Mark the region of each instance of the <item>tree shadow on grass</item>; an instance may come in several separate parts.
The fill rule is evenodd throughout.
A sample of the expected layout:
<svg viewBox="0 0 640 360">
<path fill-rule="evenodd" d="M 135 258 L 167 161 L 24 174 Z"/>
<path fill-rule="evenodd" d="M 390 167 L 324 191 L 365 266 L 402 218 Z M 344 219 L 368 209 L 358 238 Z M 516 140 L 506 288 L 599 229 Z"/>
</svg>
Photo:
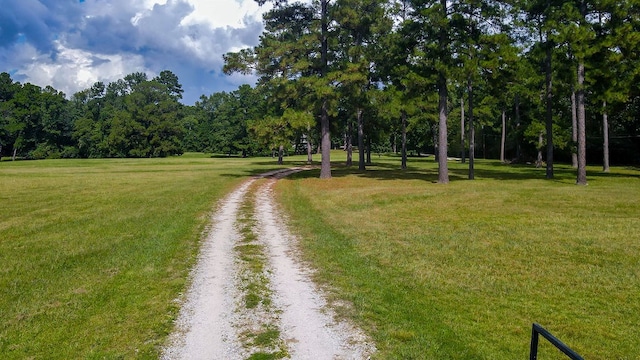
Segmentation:
<svg viewBox="0 0 640 360">
<path fill-rule="evenodd" d="M 346 167 L 343 163 L 332 164 L 332 177 L 337 178 L 353 176 L 384 181 L 387 180 L 417 180 L 432 183 L 438 183 L 438 172 L 437 165 L 433 164 L 426 167 L 422 166 L 409 165 L 405 170 L 400 169 L 400 164 L 395 164 L 391 162 L 377 162 L 367 166 L 365 171 L 359 170 L 357 166 Z M 506 180 L 521 180 L 544 179 L 545 174 L 544 169 L 528 168 L 524 166 L 517 169 L 505 168 L 504 171 L 500 169 L 495 170 L 482 167 L 475 168 L 475 178 L 479 180 L 485 179 Z M 468 169 L 466 164 L 453 164 L 449 168 L 449 182 L 468 181 Z M 313 178 L 319 178 L 319 168 L 295 174 L 289 177 L 296 179 Z M 555 180 L 565 181 L 571 177 L 576 177 L 573 173 L 557 170 Z M 511 165 L 500 165 L 508 167 Z M 431 159 L 426 161 L 434 161 Z"/>
<path fill-rule="evenodd" d="M 349 167 L 343 162 L 332 162 L 332 178 L 339 178 L 354 176 L 382 181 L 391 180 L 416 180 L 431 183 L 438 183 L 438 169 L 433 157 L 417 157 L 411 158 L 406 170 L 400 169 L 400 161 L 388 160 L 380 160 L 366 166 L 366 170 L 362 171 L 358 169 L 357 163 Z M 499 161 L 485 160 L 479 160 L 474 169 L 475 180 L 487 179 L 508 181 L 527 180 L 545 180 L 546 174 L 545 168 L 537 168 L 533 165 L 527 164 L 504 164 Z M 291 160 L 285 159 L 283 165 L 278 165 L 276 160 L 268 161 L 260 161 L 253 163 L 265 168 L 248 170 L 243 174 L 222 174 L 222 176 L 242 177 L 249 176 L 256 176 L 272 170 L 295 167 L 309 167 L 309 170 L 290 175 L 290 179 L 306 179 L 319 178 L 320 172 L 320 162 L 314 162 L 310 167 L 305 161 Z M 463 163 L 454 160 L 449 162 L 449 182 L 469 181 L 468 163 Z M 576 170 L 567 165 L 561 164 L 554 168 L 554 178 L 549 180 L 561 183 L 574 183 L 576 178 Z M 637 174 L 617 172 L 604 173 L 591 170 L 587 172 L 588 180 L 596 181 L 603 178 L 633 178 L 640 179 L 640 170 Z M 638 169 L 627 169 L 632 171 Z"/>
<path fill-rule="evenodd" d="M 286 159 L 282 165 L 277 164 L 277 160 L 271 161 L 262 161 L 252 162 L 252 164 L 260 166 L 260 168 L 255 168 L 247 169 L 237 173 L 223 173 L 219 175 L 225 177 L 243 178 L 248 177 L 259 176 L 268 172 L 285 169 L 296 167 L 306 167 L 309 165 L 304 161 L 286 161 Z"/>
<path fill-rule="evenodd" d="M 601 172 L 603 171 L 595 172 L 587 172 L 587 178 L 631 178 L 640 179 L 640 170 L 636 169 L 631 169 L 627 168 L 626 170 L 631 170 L 637 172 L 635 173 L 629 173 L 607 172 Z"/>
<path fill-rule="evenodd" d="M 388 180 L 419 180 L 427 182 L 436 183 L 438 179 L 437 170 L 413 167 L 403 170 L 399 169 L 399 165 L 381 162 L 367 165 L 367 169 L 363 171 L 359 170 L 357 165 L 348 167 L 342 162 L 338 163 L 332 163 L 332 167 L 331 172 L 332 178 L 341 178 L 353 176 L 383 181 Z M 319 164 L 317 164 L 309 170 L 290 175 L 289 178 L 294 179 L 312 179 L 319 178 L 320 174 Z M 458 177 L 455 174 L 449 176 Z"/>
<path fill-rule="evenodd" d="M 438 169 L 410 167 L 402 171 L 398 166 L 383 163 L 379 164 L 369 165 L 366 170 L 361 171 L 356 167 L 347 167 L 341 164 L 337 166 L 332 166 L 332 177 L 337 178 L 353 176 L 383 181 L 388 180 L 419 180 L 431 183 L 438 183 Z M 504 169 L 497 168 L 493 169 L 481 167 L 475 169 L 475 179 L 479 181 L 486 180 L 515 181 L 524 180 L 546 180 L 546 173 L 544 168 L 527 167 L 526 165 L 502 165 Z M 548 181 L 566 184 L 574 184 L 576 179 L 576 170 L 569 168 L 555 168 L 554 173 L 554 178 Z M 640 179 L 640 174 L 635 174 L 592 172 L 588 172 L 588 181 L 595 181 L 606 178 L 633 178 Z M 469 181 L 468 169 L 451 167 L 449 171 L 449 182 Z M 289 176 L 296 179 L 311 178 L 319 178 L 320 169 L 314 169 Z"/>
</svg>

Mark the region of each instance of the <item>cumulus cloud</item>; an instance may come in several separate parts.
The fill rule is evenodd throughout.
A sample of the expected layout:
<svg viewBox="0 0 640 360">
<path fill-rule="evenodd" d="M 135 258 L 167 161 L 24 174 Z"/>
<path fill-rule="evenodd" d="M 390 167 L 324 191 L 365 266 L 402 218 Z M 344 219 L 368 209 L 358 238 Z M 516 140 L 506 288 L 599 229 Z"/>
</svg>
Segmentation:
<svg viewBox="0 0 640 360">
<path fill-rule="evenodd" d="M 97 81 L 109 82 L 122 77 L 126 74 L 138 71 L 148 71 L 144 64 L 144 59 L 141 55 L 128 54 L 124 55 L 116 54 L 102 54 L 90 53 L 82 50 L 65 48 L 62 44 L 57 43 L 56 51 L 58 55 L 55 60 L 40 54 L 35 60 L 27 64 L 19 72 L 27 76 L 28 81 L 43 86 L 51 84 L 55 88 L 72 96 L 76 91 L 88 88 Z"/>
<path fill-rule="evenodd" d="M 88 87 L 96 81 L 111 82 L 137 71 L 146 72 L 151 78 L 166 68 L 177 74 L 185 90 L 185 103 L 192 103 L 201 95 L 223 90 L 232 90 L 241 84 L 256 81 L 252 76 L 226 76 L 221 73 L 224 53 L 256 45 L 262 29 L 261 15 L 268 7 L 261 8 L 252 0 L 83 0 L 22 0 L 6 2 L 0 9 L 0 71 L 8 71 L 15 80 L 44 86 L 49 85 L 70 95 Z"/>
<path fill-rule="evenodd" d="M 254 1 L 222 0 L 216 0 L 215 2 L 208 0 L 189 0 L 188 2 L 199 11 L 194 11 L 182 20 L 183 25 L 202 24 L 208 24 L 212 27 L 224 27 L 239 28 L 246 27 L 246 24 L 256 20 L 261 21 L 261 14 L 266 10 L 272 8 L 268 5 L 261 7 Z"/>
</svg>

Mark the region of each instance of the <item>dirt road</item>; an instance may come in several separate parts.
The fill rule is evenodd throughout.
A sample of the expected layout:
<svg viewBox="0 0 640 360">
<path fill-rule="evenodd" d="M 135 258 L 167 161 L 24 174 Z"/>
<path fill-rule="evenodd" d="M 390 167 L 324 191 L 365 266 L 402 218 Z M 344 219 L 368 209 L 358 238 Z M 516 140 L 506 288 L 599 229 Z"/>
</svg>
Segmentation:
<svg viewBox="0 0 640 360">
<path fill-rule="evenodd" d="M 272 187 L 277 179 L 300 169 L 294 169 L 264 174 L 259 182 L 257 177 L 247 181 L 221 201 L 212 219 L 211 231 L 202 246 L 198 262 L 192 273 L 192 283 L 181 309 L 176 329 L 162 355 L 162 359 L 247 359 L 253 356 L 257 358 L 324 359 L 367 359 L 374 349 L 363 332 L 344 321 L 337 321 L 319 289 L 310 279 L 310 270 L 296 256 L 295 239 L 287 229 L 273 199 Z"/>
</svg>

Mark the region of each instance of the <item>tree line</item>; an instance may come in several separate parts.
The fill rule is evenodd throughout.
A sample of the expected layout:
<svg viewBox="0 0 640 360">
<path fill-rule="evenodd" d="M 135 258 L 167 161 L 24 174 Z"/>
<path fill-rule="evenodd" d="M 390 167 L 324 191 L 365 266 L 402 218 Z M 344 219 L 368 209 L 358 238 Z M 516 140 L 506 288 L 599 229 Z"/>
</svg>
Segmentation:
<svg viewBox="0 0 640 360">
<path fill-rule="evenodd" d="M 364 170 L 373 152 L 398 152 L 404 169 L 410 154 L 434 153 L 439 165 L 439 182 L 448 183 L 447 157 L 456 156 L 469 164 L 469 179 L 474 178 L 474 159 L 479 156 L 546 166 L 546 178 L 553 178 L 554 160 L 572 162 L 577 169 L 577 183 L 586 184 L 586 163 L 601 163 L 606 172 L 610 162 L 637 164 L 640 160 L 640 89 L 639 85 L 640 1 L 582 0 L 452 0 L 317 0 L 310 4 L 272 0 L 273 8 L 264 15 L 264 30 L 257 46 L 225 55 L 225 71 L 258 74 L 258 84 L 201 97 L 192 107 L 180 104 L 182 89 L 177 77 L 168 69 L 150 81 L 144 73 L 134 73 L 108 85 L 99 82 L 67 99 L 53 88 L 13 82 L 7 73 L 0 74 L 0 151 L 2 155 L 34 158 L 57 157 L 145 157 L 177 155 L 185 151 L 203 151 L 246 156 L 268 153 L 301 152 L 321 154 L 321 177 L 331 177 L 329 149 L 339 146 L 345 149 L 350 166 L 357 148 L 357 166 Z"/>
<path fill-rule="evenodd" d="M 180 103 L 183 91 L 177 75 L 166 69 L 152 79 L 142 72 L 132 73 L 112 83 L 95 82 L 90 88 L 75 93 L 68 100 L 65 94 L 49 86 L 43 88 L 29 83 L 23 84 L 13 81 L 8 73 L 0 73 L 0 156 L 28 159 L 61 158 L 112 158 L 135 157 L 163 157 L 181 154 L 185 151 L 197 151 L 233 154 L 240 152 L 246 156 L 257 153 L 258 147 L 249 135 L 246 119 L 259 117 L 260 108 L 254 90 L 246 85 L 231 93 L 217 93 L 208 97 L 202 96 L 195 106 L 186 106 Z"/>
<path fill-rule="evenodd" d="M 546 166 L 548 178 L 553 178 L 553 158 L 570 159 L 578 169 L 577 183 L 586 184 L 586 153 L 607 172 L 613 148 L 618 162 L 638 162 L 638 53 L 640 37 L 640 3 L 636 0 L 332 0 L 318 0 L 310 4 L 273 0 L 273 9 L 264 16 L 265 29 L 257 46 L 225 55 L 226 72 L 257 73 L 260 77 L 257 87 L 268 93 L 267 111 L 272 123 L 309 116 L 316 118 L 323 165 L 320 177 L 330 177 L 329 152 L 331 135 L 337 131 L 345 135 L 345 148 L 351 152 L 352 143 L 358 143 L 358 167 L 364 170 L 370 148 L 390 142 L 402 152 L 402 167 L 406 166 L 407 153 L 412 148 L 435 153 L 439 164 L 439 182 L 448 183 L 447 157 L 456 154 L 469 163 L 469 178 L 473 179 L 476 153 L 498 157 L 502 160 L 529 161 Z"/>
<path fill-rule="evenodd" d="M 15 157 L 36 159 L 49 158 L 146 157 L 175 155 L 182 152 L 182 107 L 177 100 L 181 97 L 182 90 L 176 76 L 169 71 L 165 71 L 150 81 L 145 73 L 133 73 L 119 80 L 106 85 L 102 82 L 97 82 L 89 88 L 78 92 L 69 99 L 61 92 L 49 86 L 42 88 L 29 83 L 23 84 L 13 81 L 8 73 L 0 73 L 0 154 Z"/>
</svg>

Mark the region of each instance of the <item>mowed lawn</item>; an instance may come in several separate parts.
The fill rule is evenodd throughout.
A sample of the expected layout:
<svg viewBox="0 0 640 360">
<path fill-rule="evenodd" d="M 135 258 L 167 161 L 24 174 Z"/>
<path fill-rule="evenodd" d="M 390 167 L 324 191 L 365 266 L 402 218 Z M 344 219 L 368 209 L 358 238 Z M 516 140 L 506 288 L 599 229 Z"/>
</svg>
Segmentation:
<svg viewBox="0 0 640 360">
<path fill-rule="evenodd" d="M 294 229 L 300 234 L 306 258 L 318 267 L 317 277 L 328 285 L 336 299 L 347 300 L 355 305 L 343 311 L 371 334 L 379 350 L 377 359 L 528 359 L 532 322 L 539 323 L 587 359 L 640 359 L 640 170 L 616 168 L 606 175 L 596 166 L 588 169 L 589 186 L 575 186 L 575 171 L 567 166 L 557 166 L 555 180 L 544 180 L 544 170 L 528 166 L 511 166 L 492 161 L 477 161 L 476 181 L 467 181 L 467 164 L 450 161 L 451 184 L 437 184 L 437 167 L 432 158 L 409 159 L 410 170 L 399 171 L 399 158 L 374 157 L 375 166 L 362 173 L 355 168 L 334 168 L 332 180 L 319 180 L 317 170 L 299 174 L 278 183 L 279 198 L 288 212 Z M 567 359 L 563 354 L 541 339 L 538 359 Z"/>
<path fill-rule="evenodd" d="M 317 169 L 278 182 L 278 193 L 294 230 L 300 234 L 305 257 L 317 268 L 317 277 L 328 285 L 333 297 L 353 303 L 342 311 L 369 332 L 379 349 L 377 359 L 527 359 L 532 322 L 539 322 L 587 359 L 639 359 L 640 348 L 640 170 L 615 167 L 609 175 L 590 167 L 588 187 L 575 186 L 574 170 L 558 165 L 555 180 L 544 180 L 544 169 L 478 161 L 476 181 L 466 181 L 466 165 L 451 161 L 451 184 L 436 184 L 437 170 L 432 158 L 410 159 L 410 170 L 399 171 L 399 158 L 373 157 L 376 164 L 363 173 L 339 166 L 344 153 L 334 152 L 334 179 L 319 181 Z M 272 159 L 214 159 L 201 154 L 165 159 L 111 160 L 55 160 L 0 163 L 0 339 L 0 359 L 156 358 L 178 311 L 176 299 L 184 289 L 214 203 L 248 176 L 278 167 Z M 566 359 L 545 341 L 541 341 L 539 359 Z M 284 166 L 299 165 L 304 158 L 292 157 Z"/>
<path fill-rule="evenodd" d="M 185 288 L 190 267 L 196 259 L 198 244 L 216 201 L 251 174 L 277 168 L 271 159 L 215 159 L 202 155 L 186 155 L 169 159 L 2 161 L 0 166 L 0 359 L 73 359 L 156 358 L 177 313 L 178 305 L 175 300 Z"/>
</svg>

